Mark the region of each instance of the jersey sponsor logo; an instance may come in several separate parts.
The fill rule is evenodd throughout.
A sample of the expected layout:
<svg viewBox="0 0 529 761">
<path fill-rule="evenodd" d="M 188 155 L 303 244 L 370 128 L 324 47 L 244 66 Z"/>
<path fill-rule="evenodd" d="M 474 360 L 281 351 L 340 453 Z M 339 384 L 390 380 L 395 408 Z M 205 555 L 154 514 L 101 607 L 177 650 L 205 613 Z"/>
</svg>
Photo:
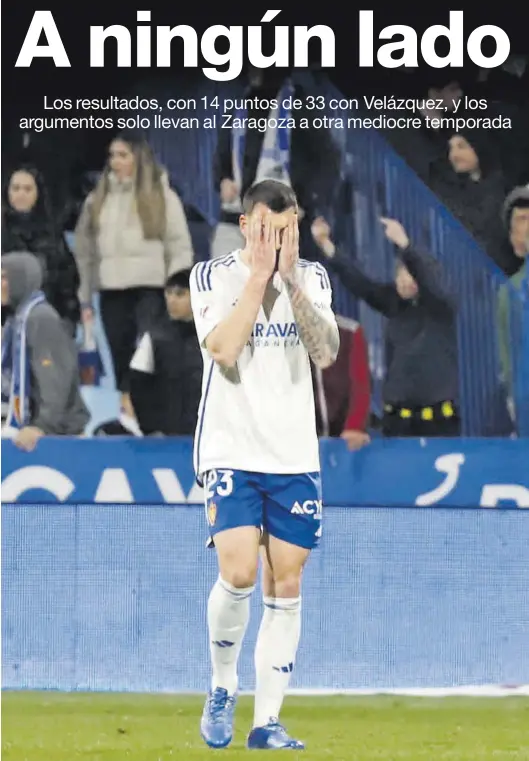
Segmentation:
<svg viewBox="0 0 529 761">
<path fill-rule="evenodd" d="M 295 322 L 291 322 L 289 323 L 269 323 L 267 326 L 262 323 L 256 323 L 252 332 L 252 337 L 257 338 L 272 338 L 298 336 L 297 326 Z"/>
<path fill-rule="evenodd" d="M 307 500 L 303 502 L 296 501 L 291 509 L 291 514 L 306 515 L 313 515 L 316 520 L 320 520 L 322 515 L 322 500 Z"/>
<path fill-rule="evenodd" d="M 297 326 L 295 322 L 278 322 L 265 324 L 258 322 L 254 326 L 251 337 L 254 346 L 258 347 L 277 346 L 284 345 L 292 347 L 299 344 L 299 338 Z"/>
</svg>

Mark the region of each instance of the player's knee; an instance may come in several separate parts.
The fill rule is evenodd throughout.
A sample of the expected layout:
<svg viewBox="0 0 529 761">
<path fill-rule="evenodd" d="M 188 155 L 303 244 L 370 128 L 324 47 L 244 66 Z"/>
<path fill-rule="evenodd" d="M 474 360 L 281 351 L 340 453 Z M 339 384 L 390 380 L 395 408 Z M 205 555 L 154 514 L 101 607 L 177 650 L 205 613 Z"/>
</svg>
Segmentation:
<svg viewBox="0 0 529 761">
<path fill-rule="evenodd" d="M 253 527 L 240 527 L 219 533 L 215 537 L 215 542 L 220 574 L 223 579 L 236 589 L 246 589 L 255 585 L 257 576 L 259 557 L 259 530 Z"/>
<path fill-rule="evenodd" d="M 224 580 L 236 589 L 246 589 L 255 586 L 257 575 L 257 565 L 249 564 L 247 565 L 240 565 L 236 567 L 223 567 L 221 573 Z"/>
<path fill-rule="evenodd" d="M 275 575 L 273 579 L 273 593 L 276 598 L 295 598 L 299 597 L 301 588 L 301 570 L 297 571 L 289 571 L 282 574 Z"/>
</svg>

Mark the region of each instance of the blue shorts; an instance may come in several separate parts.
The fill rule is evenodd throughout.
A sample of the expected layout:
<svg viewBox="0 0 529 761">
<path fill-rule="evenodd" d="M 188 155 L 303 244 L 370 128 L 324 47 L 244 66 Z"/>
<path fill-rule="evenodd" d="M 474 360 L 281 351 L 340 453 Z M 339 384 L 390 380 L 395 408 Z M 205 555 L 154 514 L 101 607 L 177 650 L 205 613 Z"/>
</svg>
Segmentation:
<svg viewBox="0 0 529 761">
<path fill-rule="evenodd" d="M 293 545 L 311 550 L 318 545 L 322 530 L 322 511 L 321 478 L 319 472 L 289 475 L 277 475 L 235 470 L 219 469 L 206 472 L 203 477 L 206 515 L 210 534 L 210 547 L 216 534 L 229 529 L 246 526 L 253 526 Z"/>
</svg>

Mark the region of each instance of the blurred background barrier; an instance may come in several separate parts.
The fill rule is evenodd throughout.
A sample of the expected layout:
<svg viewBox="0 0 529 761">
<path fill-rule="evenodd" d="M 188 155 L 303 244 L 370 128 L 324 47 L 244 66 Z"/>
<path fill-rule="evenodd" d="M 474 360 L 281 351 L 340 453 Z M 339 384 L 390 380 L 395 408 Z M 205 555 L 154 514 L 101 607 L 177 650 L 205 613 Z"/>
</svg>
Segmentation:
<svg viewBox="0 0 529 761">
<path fill-rule="evenodd" d="M 314 552 L 304 576 L 303 607 L 303 637 L 291 686 L 295 689 L 333 691 L 364 689 L 434 688 L 479 685 L 529 685 L 529 562 L 529 512 L 522 510 L 403 509 L 351 507 L 326 507 L 323 547 Z M 2 560 L 2 688 L 115 691 L 204 691 L 208 684 L 206 617 L 207 593 L 217 573 L 214 553 L 204 549 L 205 525 L 203 510 L 196 505 L 177 510 L 170 506 L 81 504 L 30 505 L 10 504 L 3 505 Z M 259 622 L 260 589 L 252 598 L 253 614 L 241 662 L 241 690 L 253 689 L 253 646 Z"/>
<path fill-rule="evenodd" d="M 377 440 L 359 452 L 350 453 L 342 440 L 322 439 L 320 443 L 324 503 L 333 506 L 384 507 L 439 506 L 456 508 L 509 507 L 529 508 L 529 440 L 462 439 L 441 439 Z M 192 505 L 203 504 L 203 493 L 195 481 L 192 463 L 192 440 L 185 438 L 125 438 L 65 439 L 49 437 L 41 440 L 33 453 L 19 451 L 10 441 L 3 442 L 2 501 L 23 504 L 70 503 L 74 504 L 111 503 Z"/>
</svg>

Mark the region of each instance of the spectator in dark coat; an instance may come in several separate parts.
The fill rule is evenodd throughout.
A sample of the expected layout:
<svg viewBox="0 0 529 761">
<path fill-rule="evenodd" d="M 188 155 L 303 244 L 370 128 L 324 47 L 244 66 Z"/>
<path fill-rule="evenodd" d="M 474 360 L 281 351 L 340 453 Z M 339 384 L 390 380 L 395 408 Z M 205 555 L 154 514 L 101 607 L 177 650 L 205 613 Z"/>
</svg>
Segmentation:
<svg viewBox="0 0 529 761">
<path fill-rule="evenodd" d="M 193 435 L 195 430 L 201 393 L 203 362 L 192 314 L 189 287 L 190 268 L 171 275 L 168 279 L 165 288 L 165 296 L 167 312 L 152 329 L 143 336 L 131 363 L 131 400 L 138 423 L 144 435 L 162 434 L 167 436 Z"/>
<path fill-rule="evenodd" d="M 457 436 L 461 430 L 457 406 L 458 388 L 456 313 L 454 302 L 443 288 L 439 266 L 435 260 L 414 250 L 402 225 L 395 220 L 382 219 L 387 237 L 396 247 L 398 255 L 395 282 L 380 283 L 372 280 L 359 270 L 347 256 L 336 251 L 330 236 L 330 229 L 324 220 L 315 220 L 313 227 L 314 237 L 327 258 L 328 265 L 338 273 L 345 286 L 355 296 L 364 300 L 374 309 L 388 318 L 386 334 L 386 374 L 383 390 L 384 411 L 383 430 L 385 436 Z"/>
<path fill-rule="evenodd" d="M 488 137 L 475 130 L 462 132 L 452 135 L 449 140 L 447 157 L 437 162 L 432 168 L 430 183 L 431 188 L 454 215 L 467 229 L 493 261 L 510 277 L 519 267 L 519 262 L 510 250 L 501 219 L 502 207 L 506 193 L 505 180 L 496 160 L 497 148 L 490 142 Z"/>
<path fill-rule="evenodd" d="M 455 107 L 463 97 L 463 84 L 454 76 L 454 69 L 443 69 L 435 70 L 428 67 L 425 77 L 413 78 L 414 92 L 400 94 L 408 96 L 417 103 L 417 109 L 412 115 L 421 122 L 419 128 L 402 128 L 382 129 L 381 132 L 395 150 L 417 174 L 422 181 L 428 185 L 432 166 L 446 154 L 446 142 L 449 136 L 444 128 L 435 129 L 432 125 L 441 123 L 440 119 L 452 116 Z M 394 120 L 395 111 L 387 111 L 386 116 Z"/>
<path fill-rule="evenodd" d="M 4 192 L 2 215 L 2 252 L 29 252 L 39 260 L 43 273 L 43 290 L 49 303 L 65 322 L 69 332 L 74 335 L 80 316 L 80 306 L 78 298 L 79 278 L 76 263 L 56 222 L 49 203 L 47 190 L 42 176 L 35 167 L 22 165 L 12 172 Z"/>
</svg>

